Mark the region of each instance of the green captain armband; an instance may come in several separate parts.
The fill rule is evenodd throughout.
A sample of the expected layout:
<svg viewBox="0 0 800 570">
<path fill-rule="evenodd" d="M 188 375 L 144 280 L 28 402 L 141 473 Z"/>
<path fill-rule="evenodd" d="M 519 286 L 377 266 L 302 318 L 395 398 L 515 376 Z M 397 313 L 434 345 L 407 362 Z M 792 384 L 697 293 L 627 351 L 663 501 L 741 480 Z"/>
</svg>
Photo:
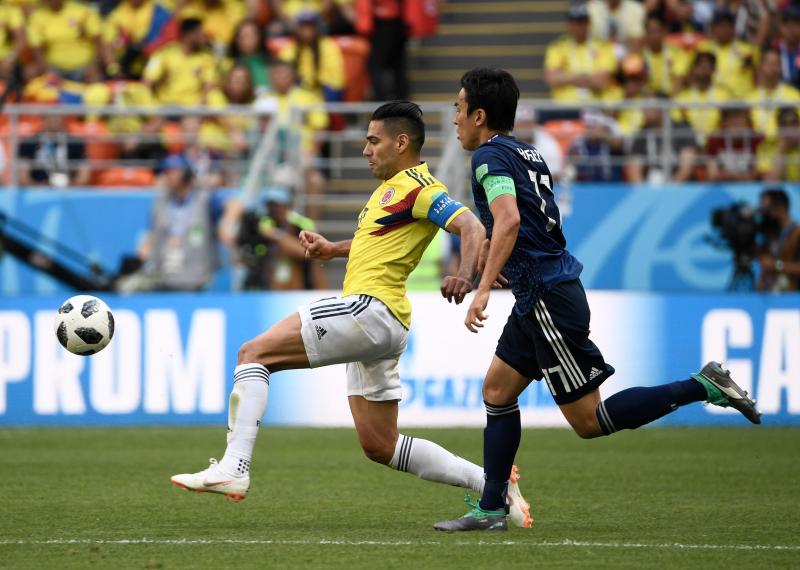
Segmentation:
<svg viewBox="0 0 800 570">
<path fill-rule="evenodd" d="M 482 184 L 485 190 L 488 202 L 490 203 L 499 196 L 506 194 L 516 196 L 516 191 L 514 182 L 512 178 L 504 176 L 488 175 L 483 178 Z"/>
</svg>

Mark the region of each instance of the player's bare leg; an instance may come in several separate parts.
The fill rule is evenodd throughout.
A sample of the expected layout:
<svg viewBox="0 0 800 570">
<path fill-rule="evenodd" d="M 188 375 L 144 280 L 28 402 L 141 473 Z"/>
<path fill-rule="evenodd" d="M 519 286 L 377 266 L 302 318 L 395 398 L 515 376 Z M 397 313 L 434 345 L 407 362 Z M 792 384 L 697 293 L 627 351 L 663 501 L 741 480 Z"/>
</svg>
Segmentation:
<svg viewBox="0 0 800 570">
<path fill-rule="evenodd" d="M 234 373 L 234 386 L 229 400 L 228 443 L 223 459 L 218 463 L 212 458 L 210 467 L 200 472 L 176 475 L 171 478 L 173 484 L 197 492 L 210 492 L 222 494 L 235 501 L 245 498 L 250 485 L 249 470 L 258 430 L 267 405 L 270 372 L 309 367 L 301 332 L 301 319 L 296 313 L 279 322 L 264 333 L 242 345 L 238 354 L 238 361 Z"/>
<path fill-rule="evenodd" d="M 389 465 L 394 455 L 399 435 L 397 424 L 398 412 L 398 400 L 376 402 L 368 400 L 360 396 L 349 396 L 348 401 L 360 445 L 366 457 L 378 463 Z"/>
<path fill-rule="evenodd" d="M 309 363 L 301 333 L 301 321 L 298 313 L 294 313 L 277 323 L 265 332 L 251 340 L 243 344 L 239 350 L 237 364 L 259 363 L 268 368 L 272 373 L 283 370 L 309 368 Z"/>
<path fill-rule="evenodd" d="M 434 524 L 435 529 L 449 531 L 480 530 L 503 530 L 507 527 L 505 520 L 507 497 L 509 515 L 517 526 L 530 527 L 532 523 L 529 506 L 521 494 L 517 484 L 518 476 L 513 464 L 522 434 L 517 398 L 531 381 L 495 355 L 484 380 L 483 396 L 487 412 L 487 422 L 484 434 L 484 449 L 485 485 L 479 503 L 471 504 L 472 508 L 464 517 Z"/>
<path fill-rule="evenodd" d="M 600 427 L 597 417 L 596 411 L 601 401 L 600 390 L 597 389 L 585 395 L 578 400 L 567 404 L 559 405 L 561 412 L 576 434 L 585 439 L 595 438 L 604 435 Z"/>
</svg>

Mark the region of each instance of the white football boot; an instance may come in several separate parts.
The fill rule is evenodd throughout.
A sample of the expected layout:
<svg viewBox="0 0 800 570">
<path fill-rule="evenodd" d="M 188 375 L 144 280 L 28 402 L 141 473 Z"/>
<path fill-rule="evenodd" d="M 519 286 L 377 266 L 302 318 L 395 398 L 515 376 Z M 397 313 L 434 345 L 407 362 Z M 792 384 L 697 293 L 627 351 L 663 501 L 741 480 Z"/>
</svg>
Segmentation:
<svg viewBox="0 0 800 570">
<path fill-rule="evenodd" d="M 210 466 L 206 469 L 196 473 L 179 474 L 171 477 L 171 481 L 173 485 L 192 491 L 201 493 L 206 492 L 222 494 L 232 501 L 237 502 L 246 498 L 250 483 L 249 474 L 234 476 L 222 470 L 216 459 L 210 458 Z"/>
<path fill-rule="evenodd" d="M 507 507 L 508 517 L 515 526 L 523 528 L 531 528 L 533 524 L 533 519 L 530 513 L 530 506 L 523 496 L 519 487 L 518 482 L 520 478 L 518 467 L 513 465 L 507 489 Z"/>
</svg>

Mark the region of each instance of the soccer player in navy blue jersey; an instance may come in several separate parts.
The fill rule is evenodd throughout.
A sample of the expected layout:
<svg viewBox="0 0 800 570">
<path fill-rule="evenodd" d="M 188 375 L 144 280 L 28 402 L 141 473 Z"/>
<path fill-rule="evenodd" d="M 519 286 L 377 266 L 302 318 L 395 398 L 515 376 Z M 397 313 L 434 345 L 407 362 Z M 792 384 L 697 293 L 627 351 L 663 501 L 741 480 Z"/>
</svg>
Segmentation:
<svg viewBox="0 0 800 570">
<path fill-rule="evenodd" d="M 489 239 L 484 243 L 480 258 L 481 279 L 465 319 L 466 328 L 475 333 L 482 327 L 493 284 L 508 280 L 516 302 L 502 333 L 482 387 L 488 421 L 484 433 L 484 466 L 486 480 L 482 497 L 464 517 L 435 524 L 437 530 L 505 530 L 504 494 L 521 436 L 518 397 L 532 380 L 544 380 L 565 418 L 582 439 L 609 435 L 619 430 L 638 428 L 690 403 L 704 401 L 724 407 L 732 406 L 754 423 L 761 423 L 755 404 L 718 363 L 711 362 L 687 379 L 658 386 L 629 388 L 602 400 L 599 386 L 615 372 L 589 337 L 590 311 L 580 278 L 582 265 L 566 248 L 560 212 L 554 197 L 552 176 L 540 153 L 534 147 L 511 136 L 520 92 L 513 77 L 504 70 L 480 68 L 464 73 L 456 102 L 455 129 L 463 147 L 472 152 L 472 194 Z"/>
</svg>

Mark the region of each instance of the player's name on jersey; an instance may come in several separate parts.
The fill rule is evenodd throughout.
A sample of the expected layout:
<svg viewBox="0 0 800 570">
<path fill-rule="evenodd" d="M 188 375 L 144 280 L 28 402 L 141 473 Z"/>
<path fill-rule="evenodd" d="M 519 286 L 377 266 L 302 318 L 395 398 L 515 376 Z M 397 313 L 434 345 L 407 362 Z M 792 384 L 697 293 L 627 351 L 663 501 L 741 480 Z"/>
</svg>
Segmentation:
<svg viewBox="0 0 800 570">
<path fill-rule="evenodd" d="M 520 147 L 516 147 L 517 152 L 526 159 L 532 162 L 543 162 L 543 159 L 539 152 L 535 149 L 525 149 Z"/>
</svg>

